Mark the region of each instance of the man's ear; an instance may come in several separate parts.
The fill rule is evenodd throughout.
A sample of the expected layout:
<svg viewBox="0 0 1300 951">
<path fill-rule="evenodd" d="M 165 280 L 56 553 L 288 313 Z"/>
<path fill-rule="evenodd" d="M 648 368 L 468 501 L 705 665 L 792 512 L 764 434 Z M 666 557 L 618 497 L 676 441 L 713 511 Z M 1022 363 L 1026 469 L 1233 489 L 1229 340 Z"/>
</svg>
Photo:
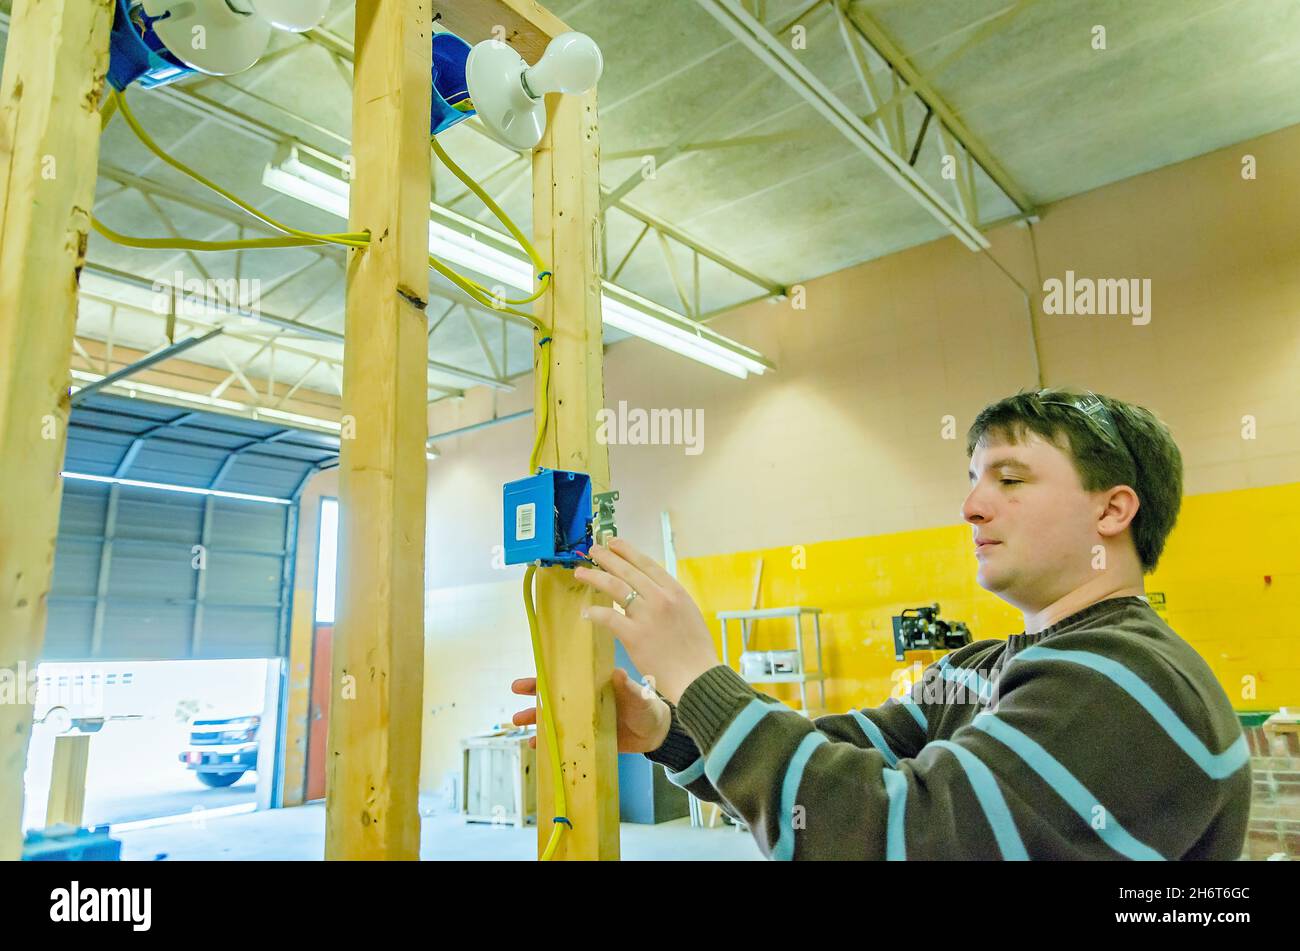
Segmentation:
<svg viewBox="0 0 1300 951">
<path fill-rule="evenodd" d="M 1098 533 L 1104 537 L 1113 537 L 1118 535 L 1130 526 L 1140 507 L 1140 501 L 1135 491 L 1128 485 L 1119 485 L 1103 492 L 1102 499 L 1104 506 L 1101 511 L 1097 528 Z"/>
</svg>

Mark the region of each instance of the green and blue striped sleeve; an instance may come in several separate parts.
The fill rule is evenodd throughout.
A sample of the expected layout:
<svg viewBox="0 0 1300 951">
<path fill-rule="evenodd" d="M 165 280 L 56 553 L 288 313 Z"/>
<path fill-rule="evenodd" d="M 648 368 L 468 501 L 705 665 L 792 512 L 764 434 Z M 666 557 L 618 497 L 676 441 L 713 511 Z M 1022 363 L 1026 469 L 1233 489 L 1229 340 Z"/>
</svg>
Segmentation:
<svg viewBox="0 0 1300 951">
<path fill-rule="evenodd" d="M 1063 636 L 1021 652 L 1002 674 L 997 693 L 949 737 L 924 743 L 908 757 L 848 734 L 842 717 L 830 732 L 782 705 L 765 702 L 730 668 L 716 666 L 687 687 L 677 710 L 682 725 L 701 751 L 696 768 L 721 799 L 744 818 L 764 855 L 776 859 L 969 859 L 1234 857 L 1244 833 L 1250 782 L 1247 750 L 1229 706 L 1206 703 L 1205 688 L 1123 637 Z M 1222 841 L 1221 855 L 1204 848 L 1207 837 Z"/>
<path fill-rule="evenodd" d="M 889 765 L 915 755 L 926 744 L 928 724 L 925 708 L 919 701 L 921 691 L 919 684 L 899 699 L 892 698 L 879 708 L 852 711 L 846 714 L 822 716 L 812 721 L 814 728 L 829 740 L 879 751 Z M 705 774 L 705 762 L 695 741 L 683 726 L 676 706 L 669 702 L 672 718 L 668 736 L 658 749 L 645 755 L 651 760 L 664 765 L 668 779 L 704 801 L 719 803 L 734 817 L 740 818 L 724 801 Z M 737 676 L 735 680 L 744 685 L 752 699 L 785 710 L 790 710 L 776 699 L 755 691 Z"/>
</svg>

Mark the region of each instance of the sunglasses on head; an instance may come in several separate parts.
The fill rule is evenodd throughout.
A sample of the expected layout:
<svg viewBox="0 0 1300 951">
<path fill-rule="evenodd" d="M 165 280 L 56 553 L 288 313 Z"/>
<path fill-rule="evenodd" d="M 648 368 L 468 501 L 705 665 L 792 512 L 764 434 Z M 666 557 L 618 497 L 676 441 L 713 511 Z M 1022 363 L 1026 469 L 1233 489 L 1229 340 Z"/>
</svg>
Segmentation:
<svg viewBox="0 0 1300 951">
<path fill-rule="evenodd" d="M 1095 421 L 1101 428 L 1115 447 L 1126 453 L 1136 466 L 1136 462 L 1124 439 L 1114 418 L 1104 403 L 1096 394 L 1089 392 L 1079 397 L 1059 399 L 1043 399 L 1044 396 L 1063 396 L 1048 390 L 1040 390 L 1036 395 L 1042 405 L 1057 405 L 1064 406 L 1080 411 Z"/>
</svg>

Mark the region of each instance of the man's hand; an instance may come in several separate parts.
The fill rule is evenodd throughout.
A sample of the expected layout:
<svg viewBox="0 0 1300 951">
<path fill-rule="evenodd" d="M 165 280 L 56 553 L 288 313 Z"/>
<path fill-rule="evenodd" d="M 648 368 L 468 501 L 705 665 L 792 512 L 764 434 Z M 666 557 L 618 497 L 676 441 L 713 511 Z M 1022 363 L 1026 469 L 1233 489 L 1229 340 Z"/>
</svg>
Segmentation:
<svg viewBox="0 0 1300 951">
<path fill-rule="evenodd" d="M 637 669 L 649 677 L 665 698 L 676 704 L 691 681 L 719 663 L 710 633 L 702 615 L 687 591 L 654 560 L 643 554 L 621 537 L 614 537 L 607 548 L 593 544 L 589 556 L 603 571 L 582 567 L 575 569 L 574 577 L 609 595 L 622 606 L 633 590 L 639 595 L 626 604 L 626 614 L 609 607 L 591 606 L 585 613 L 592 621 L 609 629 L 623 644 Z"/>
<path fill-rule="evenodd" d="M 646 753 L 658 749 L 667 737 L 671 723 L 671 712 L 667 704 L 651 688 L 633 682 L 623 668 L 615 668 L 612 675 L 617 711 L 617 740 L 619 753 Z M 536 678 L 520 678 L 511 684 L 512 693 L 528 696 L 536 696 Z M 512 722 L 519 726 L 537 724 L 537 707 L 528 707 L 513 714 Z M 536 747 L 536 737 L 531 737 L 529 746 Z"/>
</svg>

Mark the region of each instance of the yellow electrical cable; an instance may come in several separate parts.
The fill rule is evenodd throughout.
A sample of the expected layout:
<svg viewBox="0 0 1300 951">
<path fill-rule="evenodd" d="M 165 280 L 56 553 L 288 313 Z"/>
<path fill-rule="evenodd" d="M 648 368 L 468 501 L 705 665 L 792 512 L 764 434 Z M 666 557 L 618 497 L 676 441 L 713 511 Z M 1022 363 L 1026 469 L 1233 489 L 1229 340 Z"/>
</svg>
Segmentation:
<svg viewBox="0 0 1300 951">
<path fill-rule="evenodd" d="M 124 235 L 102 223 L 92 215 L 90 224 L 99 234 L 120 245 L 146 249 L 174 249 L 200 251 L 221 251 L 251 249 L 269 249 L 306 246 L 338 242 L 331 240 L 340 236 L 313 235 L 305 232 L 280 238 L 270 238 L 208 241 L 180 238 L 146 238 Z M 144 144 L 165 161 L 243 207 L 241 202 L 181 163 L 173 160 L 159 149 L 130 113 L 125 100 L 117 90 L 113 89 L 101 108 L 101 131 L 105 128 L 120 109 Z M 368 235 L 364 235 L 365 241 L 356 246 L 364 247 L 368 242 Z M 261 220 L 265 216 L 255 214 Z"/>
<path fill-rule="evenodd" d="M 553 785 L 553 811 L 557 817 L 567 817 L 567 803 L 559 754 L 558 739 L 550 698 L 533 597 L 533 578 L 537 567 L 530 565 L 526 570 L 524 582 L 524 601 L 529 624 L 537 676 L 537 690 L 539 721 L 546 735 L 547 748 L 550 755 Z M 537 400 L 538 407 L 536 436 L 529 461 L 529 475 L 537 472 L 544 438 L 549 419 L 549 391 L 550 361 L 548 352 L 544 349 L 550 336 L 543 336 L 538 340 L 540 381 Z M 550 837 L 541 857 L 542 861 L 550 861 L 558 845 L 564 823 L 554 822 Z M 539 324 L 539 333 L 546 334 L 546 329 Z"/>
<path fill-rule="evenodd" d="M 431 255 L 428 259 L 430 265 L 477 302 L 488 308 L 523 318 L 540 330 L 544 330 L 544 324 L 536 317 L 523 311 L 508 307 L 491 297 L 487 291 L 475 282 L 449 267 Z"/>
<path fill-rule="evenodd" d="M 119 110 L 134 134 L 146 148 L 162 161 L 218 194 L 259 220 L 299 240 L 274 238 L 221 241 L 201 241 L 186 239 L 139 238 L 123 235 L 93 219 L 92 223 L 103 236 L 126 246 L 151 249 L 166 248 L 188 250 L 218 251 L 296 247 L 318 244 L 333 244 L 356 248 L 369 246 L 368 232 L 322 234 L 295 229 L 260 211 L 162 150 L 138 121 L 122 93 L 112 88 L 101 110 L 101 127 L 105 128 Z M 497 299 L 488 288 L 429 255 L 429 264 L 480 304 L 527 320 L 539 329 L 543 325 L 532 315 L 505 305 L 530 303 L 550 289 L 550 274 L 533 246 L 491 197 L 447 156 L 439 144 L 433 141 L 434 149 L 459 178 L 477 194 L 516 238 L 539 270 L 539 289 L 527 297 L 515 299 Z"/>
<path fill-rule="evenodd" d="M 298 247 L 321 244 L 318 240 L 291 236 L 223 241 L 209 241 L 178 238 L 142 238 L 124 235 L 110 228 L 92 216 L 91 226 L 105 238 L 123 246 L 147 249 L 173 249 L 199 251 L 218 251 L 242 249 L 269 249 Z"/>
<path fill-rule="evenodd" d="M 541 379 L 537 400 L 538 406 L 538 422 L 535 440 L 529 461 L 529 475 L 535 474 L 538 469 L 545 431 L 548 423 L 549 405 L 549 389 L 550 361 L 546 350 L 540 350 L 541 345 L 539 343 L 539 371 Z"/>
<path fill-rule="evenodd" d="M 296 229 L 265 214 L 167 153 L 155 142 L 138 122 L 125 97 L 113 88 L 110 92 L 110 100 L 141 143 L 160 160 L 218 194 L 257 219 L 278 230 L 298 238 L 309 238 L 318 243 L 329 243 L 358 248 L 366 247 L 369 243 L 369 233 L 340 233 L 320 234 Z M 111 119 L 111 114 L 103 123 Z"/>
<path fill-rule="evenodd" d="M 537 673 L 537 695 L 541 723 L 546 736 L 546 744 L 549 755 L 554 786 L 553 811 L 557 817 L 566 817 L 567 803 L 561 765 L 557 732 L 551 710 L 548 682 L 543 661 L 537 618 L 533 598 L 533 581 L 537 568 L 530 565 L 525 572 L 523 586 L 524 601 L 528 619 Z M 564 823 L 554 821 L 551 835 L 539 860 L 550 861 L 558 845 Z"/>
<path fill-rule="evenodd" d="M 107 126 L 117 111 L 117 101 L 115 97 L 110 94 L 103 103 L 100 110 L 101 120 L 101 133 Z"/>
<path fill-rule="evenodd" d="M 470 278 L 464 278 L 471 283 L 483 293 L 490 300 L 497 300 L 497 304 L 523 304 L 530 303 L 538 299 L 549 289 L 550 272 L 543 272 L 539 280 L 539 288 L 529 296 L 515 299 L 507 298 L 496 299 L 489 288 Z M 491 306 L 496 307 L 496 303 Z"/>
<path fill-rule="evenodd" d="M 430 140 L 432 149 L 439 159 L 494 215 L 507 229 L 527 254 L 535 267 L 540 286 L 536 292 L 524 298 L 502 300 L 508 304 L 522 304 L 536 301 L 549 287 L 550 271 L 530 241 L 504 211 L 478 183 L 454 162 L 434 136 Z M 486 293 L 491 293 L 479 283 L 472 282 Z"/>
<path fill-rule="evenodd" d="M 537 566 L 529 566 L 525 572 L 523 591 L 537 675 L 537 692 L 539 723 L 545 735 L 550 760 L 553 786 L 552 804 L 555 816 L 567 818 L 567 802 L 556 729 L 534 603 L 533 581 Z M 546 325 L 537 317 L 501 305 L 502 301 L 484 299 L 490 292 L 476 281 L 439 267 L 431 256 L 430 263 L 474 298 L 496 309 L 502 309 L 530 320 L 541 335 L 538 339 L 540 384 L 538 388 L 536 437 L 529 459 L 529 475 L 537 473 L 549 415 L 549 395 L 550 357 L 544 346 L 551 341 Z M 430 145 L 437 156 L 467 188 L 471 190 L 508 230 L 528 255 L 538 273 L 539 286 L 537 291 L 526 298 L 503 301 L 508 304 L 529 303 L 541 297 L 550 287 L 550 272 L 531 242 L 492 198 L 452 160 L 434 137 Z M 553 820 L 552 831 L 540 857 L 540 861 L 551 861 L 558 846 L 566 823 Z"/>
<path fill-rule="evenodd" d="M 539 271 L 546 271 L 546 266 L 539 254 L 523 232 L 519 229 L 494 200 L 465 172 L 452 160 L 434 136 L 431 140 L 431 146 L 438 157 L 466 187 L 472 191 L 509 231 L 528 255 Z"/>
</svg>

